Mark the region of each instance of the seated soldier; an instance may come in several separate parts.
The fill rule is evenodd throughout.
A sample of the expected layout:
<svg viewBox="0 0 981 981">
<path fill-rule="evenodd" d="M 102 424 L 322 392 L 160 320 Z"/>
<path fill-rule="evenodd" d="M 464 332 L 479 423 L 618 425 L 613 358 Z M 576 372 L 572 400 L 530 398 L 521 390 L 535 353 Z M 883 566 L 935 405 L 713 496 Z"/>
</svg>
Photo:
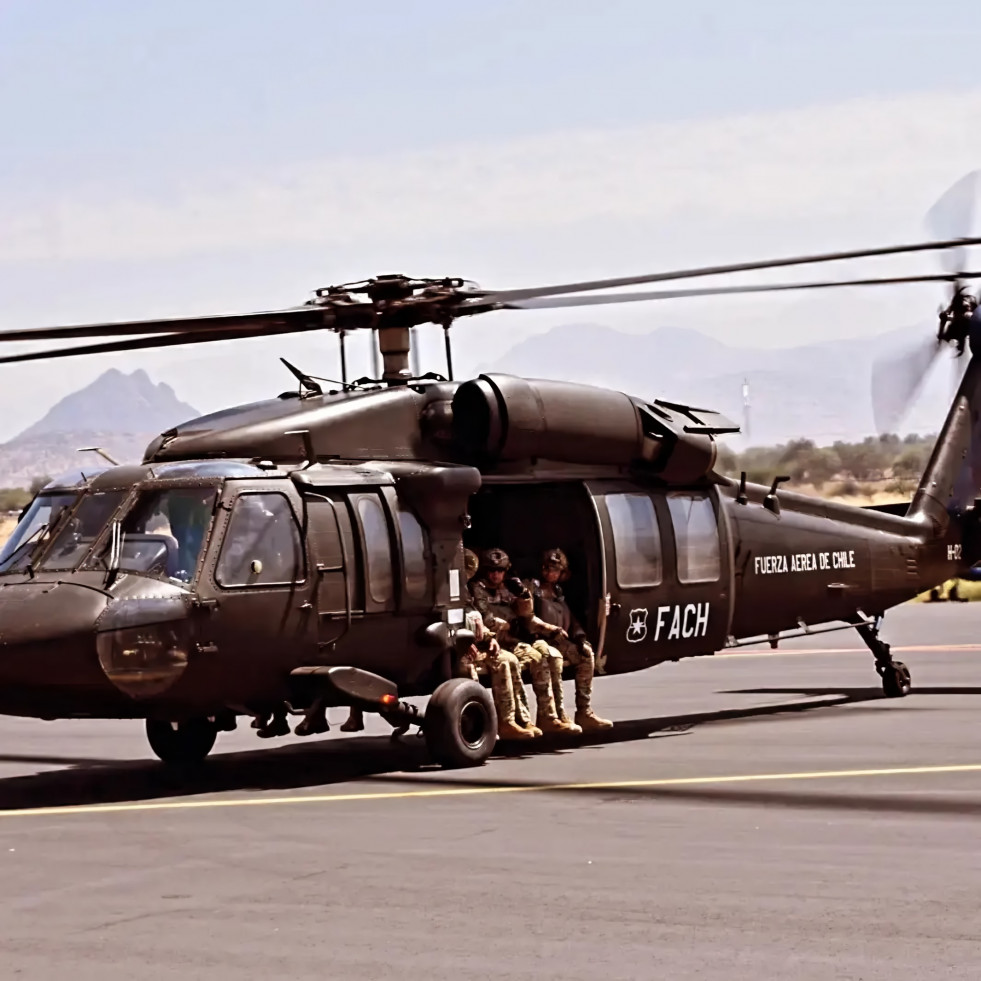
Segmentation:
<svg viewBox="0 0 981 981">
<path fill-rule="evenodd" d="M 500 739 L 529 739 L 542 735 L 541 730 L 531 724 L 527 706 L 520 697 L 516 698 L 516 690 L 523 694 L 520 665 L 515 654 L 501 648 L 499 641 L 485 623 L 481 614 L 473 604 L 472 598 L 465 611 L 465 625 L 474 635 L 475 639 L 468 652 L 460 658 L 458 675 L 478 680 L 479 669 L 485 669 L 491 679 L 491 688 L 498 718 L 498 735 Z M 469 550 L 465 550 L 466 577 L 471 580 L 478 570 L 478 557 Z"/>
<path fill-rule="evenodd" d="M 542 649 L 533 646 L 534 638 L 528 632 L 529 626 L 549 635 L 562 633 L 561 628 L 544 623 L 534 616 L 530 605 L 518 612 L 515 604 L 522 600 L 527 604 L 531 604 L 531 596 L 517 577 L 505 578 L 510 566 L 510 559 L 501 548 L 493 548 L 484 553 L 479 576 L 473 581 L 472 590 L 474 604 L 486 623 L 495 631 L 499 642 L 515 654 L 522 669 L 527 667 L 536 698 L 537 710 L 535 725 L 544 733 L 576 733 L 582 731 L 566 717 L 557 714 L 556 687 L 553 683 L 554 673 L 547 662 L 547 657 L 557 658 L 559 666 L 558 703 L 561 706 L 561 655 L 556 652 L 545 654 Z M 520 623 L 524 636 L 516 632 Z"/>
<path fill-rule="evenodd" d="M 585 632 L 572 614 L 559 583 L 569 579 L 568 559 L 560 548 L 546 550 L 542 558 L 541 580 L 532 579 L 525 584 L 532 595 L 535 615 L 562 628 L 562 634 L 551 637 L 540 636 L 533 645 L 544 652 L 551 651 L 553 655 L 547 660 L 554 672 L 555 654 L 575 668 L 575 683 L 576 701 L 575 724 L 585 731 L 595 731 L 612 728 L 613 722 L 597 717 L 591 706 L 592 687 L 595 668 L 595 656 Z M 553 687 L 561 688 L 562 659 L 559 663 L 559 680 L 556 686 L 553 674 Z M 527 631 L 534 634 L 537 630 L 530 624 Z M 560 703 L 557 707 L 561 715 L 563 711 Z"/>
</svg>

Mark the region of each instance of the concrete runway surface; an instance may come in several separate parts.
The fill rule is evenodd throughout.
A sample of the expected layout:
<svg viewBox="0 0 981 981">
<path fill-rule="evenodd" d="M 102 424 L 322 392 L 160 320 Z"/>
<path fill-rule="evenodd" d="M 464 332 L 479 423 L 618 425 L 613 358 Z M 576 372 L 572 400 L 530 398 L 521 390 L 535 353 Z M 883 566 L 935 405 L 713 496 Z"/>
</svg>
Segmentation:
<svg viewBox="0 0 981 981">
<path fill-rule="evenodd" d="M 900 701 L 883 698 L 871 656 L 850 631 L 813 637 L 780 651 L 725 654 L 597 682 L 596 707 L 618 723 L 603 739 L 553 744 L 530 755 L 498 756 L 479 770 L 445 772 L 427 766 L 420 739 L 391 743 L 385 724 L 371 724 L 368 733 L 260 742 L 248 728 L 224 735 L 203 773 L 182 779 L 153 762 L 139 723 L 0 721 L 0 976 L 7 978 L 133 979 L 584 979 L 965 979 L 981 974 L 981 605 L 909 605 L 888 615 L 884 635 L 912 670 L 914 692 Z"/>
</svg>

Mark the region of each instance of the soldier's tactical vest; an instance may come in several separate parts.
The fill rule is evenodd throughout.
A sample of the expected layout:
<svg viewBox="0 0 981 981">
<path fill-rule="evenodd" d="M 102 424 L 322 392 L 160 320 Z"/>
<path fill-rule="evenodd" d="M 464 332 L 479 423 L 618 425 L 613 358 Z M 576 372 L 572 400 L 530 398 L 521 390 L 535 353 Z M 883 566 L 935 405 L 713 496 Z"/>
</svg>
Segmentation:
<svg viewBox="0 0 981 981">
<path fill-rule="evenodd" d="M 475 600 L 479 598 L 478 607 L 484 605 L 488 611 L 504 621 L 511 621 L 514 616 L 512 604 L 516 596 L 505 585 L 495 588 L 483 581 L 478 581 L 476 585 Z"/>
<path fill-rule="evenodd" d="M 565 601 L 561 588 L 557 583 L 554 587 L 554 596 L 547 596 L 544 592 L 540 580 L 532 579 L 529 583 L 529 588 L 534 599 L 535 607 L 535 613 L 539 618 L 547 623 L 561 627 L 569 633 L 571 627 L 571 612 Z"/>
</svg>

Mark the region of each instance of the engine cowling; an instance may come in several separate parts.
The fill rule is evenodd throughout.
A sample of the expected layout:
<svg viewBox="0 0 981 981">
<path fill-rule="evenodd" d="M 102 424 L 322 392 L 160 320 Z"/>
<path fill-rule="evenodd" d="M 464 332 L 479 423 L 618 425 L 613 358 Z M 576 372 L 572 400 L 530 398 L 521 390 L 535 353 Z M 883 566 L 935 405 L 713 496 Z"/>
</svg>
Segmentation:
<svg viewBox="0 0 981 981">
<path fill-rule="evenodd" d="M 462 451 L 488 465 L 503 462 L 542 459 L 568 463 L 631 466 L 641 467 L 672 483 L 690 483 L 708 475 L 716 461 L 715 432 L 738 431 L 737 427 L 718 427 L 719 414 L 661 402 L 649 403 L 615 391 L 563 381 L 535 380 L 498 374 L 484 375 L 460 385 L 452 401 L 453 440 Z M 702 416 L 715 417 L 708 423 Z"/>
</svg>

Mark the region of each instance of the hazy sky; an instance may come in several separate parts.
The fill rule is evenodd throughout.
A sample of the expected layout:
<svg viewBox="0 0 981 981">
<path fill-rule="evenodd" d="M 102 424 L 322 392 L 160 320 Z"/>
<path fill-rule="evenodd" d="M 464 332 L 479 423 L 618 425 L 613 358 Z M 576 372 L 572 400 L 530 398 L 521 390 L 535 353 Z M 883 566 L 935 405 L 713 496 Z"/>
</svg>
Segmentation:
<svg viewBox="0 0 981 981">
<path fill-rule="evenodd" d="M 502 287 L 923 238 L 922 214 L 949 184 L 981 163 L 981 86 L 977 66 L 981 18 L 968 0 L 794 3 L 747 0 L 737 5 L 708 2 L 498 0 L 478 5 L 422 0 L 413 3 L 186 0 L 151 5 L 113 0 L 0 0 L 0 327 L 258 309 L 302 302 L 314 287 L 384 272 L 459 276 Z M 882 331 L 932 317 L 941 293 L 921 288 L 808 297 L 685 302 L 588 310 L 499 314 L 456 328 L 459 367 L 472 369 L 528 332 L 589 319 L 630 331 L 669 323 L 694 326 L 743 346 L 768 346 Z M 110 367 L 143 367 L 202 410 L 278 392 L 292 383 L 275 358 L 283 353 L 317 375 L 337 372 L 333 340 L 328 336 L 226 343 L 148 354 L 85 357 L 38 365 L 0 366 L 0 440 L 24 428 L 60 397 Z M 426 344 L 426 367 L 442 368 L 433 336 Z M 934 269 L 928 259 L 875 267 Z M 368 370 L 364 349 L 354 369 Z"/>
</svg>

